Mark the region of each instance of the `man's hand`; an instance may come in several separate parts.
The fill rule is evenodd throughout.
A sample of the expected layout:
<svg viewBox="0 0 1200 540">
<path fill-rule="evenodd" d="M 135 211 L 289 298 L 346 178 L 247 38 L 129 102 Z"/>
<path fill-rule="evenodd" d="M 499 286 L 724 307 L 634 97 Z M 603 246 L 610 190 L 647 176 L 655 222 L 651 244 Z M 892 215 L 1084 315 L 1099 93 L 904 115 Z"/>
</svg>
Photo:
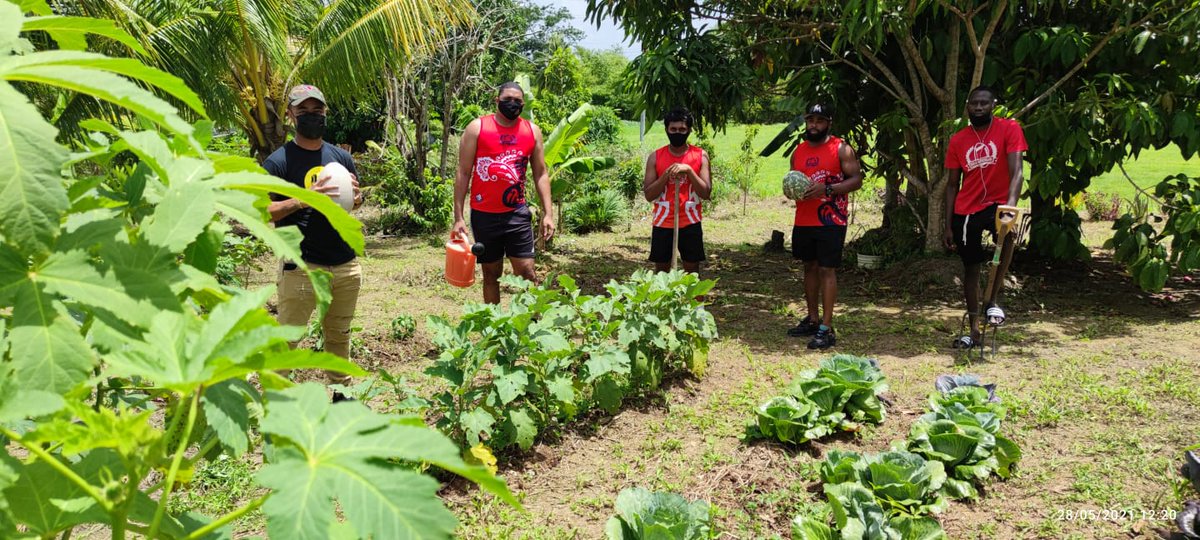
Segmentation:
<svg viewBox="0 0 1200 540">
<path fill-rule="evenodd" d="M 364 201 L 362 192 L 360 188 L 357 175 L 352 173 L 351 176 L 352 180 L 353 192 L 353 207 L 358 208 Z"/>
<path fill-rule="evenodd" d="M 467 242 L 468 238 L 468 231 L 464 219 L 457 219 L 452 226 L 450 236 L 451 240 L 455 240 L 460 238 Z"/>
<path fill-rule="evenodd" d="M 548 214 L 543 217 L 541 227 L 542 238 L 544 241 L 548 241 L 554 236 L 555 230 L 555 223 L 552 217 Z"/>
<path fill-rule="evenodd" d="M 954 243 L 954 234 L 951 228 L 947 227 L 944 231 L 943 236 L 943 243 L 944 247 L 950 251 L 956 251 L 956 247 Z"/>
<path fill-rule="evenodd" d="M 667 172 L 678 175 L 686 175 L 694 172 L 694 169 L 689 165 L 681 162 L 673 164 L 668 168 Z"/>
<path fill-rule="evenodd" d="M 808 200 L 823 197 L 825 192 L 825 184 L 820 182 L 813 182 L 806 191 L 805 191 L 801 200 Z"/>
</svg>

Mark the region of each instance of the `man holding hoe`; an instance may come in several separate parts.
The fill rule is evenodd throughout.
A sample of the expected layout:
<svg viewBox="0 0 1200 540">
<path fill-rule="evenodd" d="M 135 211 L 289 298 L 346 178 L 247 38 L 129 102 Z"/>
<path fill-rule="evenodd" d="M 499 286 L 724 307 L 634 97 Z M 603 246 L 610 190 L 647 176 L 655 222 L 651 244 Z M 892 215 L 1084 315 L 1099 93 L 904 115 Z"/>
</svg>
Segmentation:
<svg viewBox="0 0 1200 540">
<path fill-rule="evenodd" d="M 963 285 L 970 333 L 957 338 L 953 344 L 955 348 L 970 349 L 980 344 L 979 278 L 981 265 L 988 257 L 982 247 L 982 236 L 984 229 L 996 235 L 998 220 L 1006 227 L 1017 220 L 1018 211 L 1015 207 L 1021 192 L 1023 179 L 1022 153 L 1028 148 L 1021 127 L 1015 120 L 992 117 L 998 97 L 994 89 L 981 85 L 968 94 L 967 111 L 970 124 L 951 137 L 944 164 L 950 176 L 946 197 L 947 216 L 943 239 L 946 248 L 957 252 L 964 265 Z M 1001 260 L 991 277 L 988 287 L 988 322 L 997 326 L 1003 322 L 1004 313 L 994 304 L 1011 258 L 1012 242 L 1008 234 L 1004 234 Z"/>
<path fill-rule="evenodd" d="M 707 200 L 711 197 L 712 186 L 708 156 L 702 148 L 687 144 L 694 118 L 685 108 L 674 108 L 663 117 L 669 144 L 648 155 L 644 174 L 643 191 L 647 201 L 653 202 L 651 246 L 649 260 L 654 263 L 656 272 L 664 272 L 674 268 L 677 254 L 683 262 L 683 270 L 697 274 L 701 262 L 706 259 L 703 242 L 701 199 Z"/>
</svg>

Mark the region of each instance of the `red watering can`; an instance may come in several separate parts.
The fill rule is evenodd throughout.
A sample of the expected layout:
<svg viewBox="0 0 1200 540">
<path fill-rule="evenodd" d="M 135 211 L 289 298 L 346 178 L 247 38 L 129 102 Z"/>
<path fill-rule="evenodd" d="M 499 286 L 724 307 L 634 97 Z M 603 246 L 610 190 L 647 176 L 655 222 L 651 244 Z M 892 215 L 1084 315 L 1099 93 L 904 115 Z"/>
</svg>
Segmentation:
<svg viewBox="0 0 1200 540">
<path fill-rule="evenodd" d="M 445 245 L 446 250 L 445 267 L 445 278 L 448 283 L 457 287 L 465 288 L 475 284 L 475 269 L 477 256 L 483 253 L 484 247 L 482 243 L 470 244 L 466 237 L 453 237 Z"/>
</svg>

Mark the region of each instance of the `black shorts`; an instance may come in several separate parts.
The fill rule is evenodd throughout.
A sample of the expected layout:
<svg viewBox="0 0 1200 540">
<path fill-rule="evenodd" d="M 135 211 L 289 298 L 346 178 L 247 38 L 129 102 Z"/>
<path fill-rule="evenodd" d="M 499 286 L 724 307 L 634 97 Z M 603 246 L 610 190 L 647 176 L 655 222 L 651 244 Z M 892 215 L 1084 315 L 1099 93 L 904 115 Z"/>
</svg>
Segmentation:
<svg viewBox="0 0 1200 540">
<path fill-rule="evenodd" d="M 988 255 L 983 248 L 982 237 L 985 230 L 991 232 L 994 239 L 995 233 L 995 217 L 998 205 L 993 205 L 978 212 L 968 215 L 954 214 L 952 220 L 953 241 L 956 247 L 956 251 L 965 265 L 980 264 L 988 259 Z"/>
<path fill-rule="evenodd" d="M 831 268 L 838 268 L 841 264 L 847 228 L 843 226 L 794 226 L 792 234 L 792 253 L 795 258 L 804 261 L 817 261 L 820 267 Z"/>
<path fill-rule="evenodd" d="M 523 206 L 511 212 L 501 213 L 491 213 L 473 210 L 470 215 L 471 227 L 475 241 L 483 243 L 485 252 L 477 258 L 479 263 L 494 263 L 506 256 L 510 258 L 533 258 L 535 253 L 535 242 L 532 225 L 531 213 L 527 206 Z"/>
<path fill-rule="evenodd" d="M 679 257 L 686 262 L 700 262 L 706 259 L 703 239 L 702 222 L 679 228 Z M 656 263 L 671 263 L 672 249 L 674 229 L 665 227 L 652 227 L 651 246 L 649 261 Z"/>
</svg>

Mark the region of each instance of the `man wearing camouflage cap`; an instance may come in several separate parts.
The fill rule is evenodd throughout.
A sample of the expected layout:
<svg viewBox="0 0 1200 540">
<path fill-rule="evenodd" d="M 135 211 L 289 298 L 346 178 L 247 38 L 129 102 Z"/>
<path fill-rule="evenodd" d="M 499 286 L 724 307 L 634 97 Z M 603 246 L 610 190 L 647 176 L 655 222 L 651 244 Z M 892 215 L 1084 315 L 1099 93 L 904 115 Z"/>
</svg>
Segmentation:
<svg viewBox="0 0 1200 540">
<path fill-rule="evenodd" d="M 298 200 L 274 194 L 268 210 L 276 227 L 296 225 L 303 236 L 300 246 L 302 258 L 308 266 L 330 272 L 333 276 L 331 284 L 332 300 L 322 322 L 325 351 L 348 359 L 351 327 L 361 283 L 361 267 L 352 248 L 343 240 L 324 215 L 313 210 Z M 333 161 L 339 163 L 352 173 L 355 209 L 362 203 L 354 161 L 348 152 L 323 140 L 327 108 L 324 94 L 312 85 L 298 85 L 289 90 L 287 117 L 296 129 L 294 138 L 269 156 L 262 164 L 267 172 L 302 187 L 327 195 L 335 194 L 338 189 L 321 170 Z M 307 274 L 292 261 L 283 261 L 278 286 L 278 321 L 285 325 L 306 326 L 315 307 L 315 295 Z M 327 381 L 348 385 L 351 377 L 326 372 Z M 346 399 L 340 392 L 333 392 L 334 402 Z"/>
</svg>

